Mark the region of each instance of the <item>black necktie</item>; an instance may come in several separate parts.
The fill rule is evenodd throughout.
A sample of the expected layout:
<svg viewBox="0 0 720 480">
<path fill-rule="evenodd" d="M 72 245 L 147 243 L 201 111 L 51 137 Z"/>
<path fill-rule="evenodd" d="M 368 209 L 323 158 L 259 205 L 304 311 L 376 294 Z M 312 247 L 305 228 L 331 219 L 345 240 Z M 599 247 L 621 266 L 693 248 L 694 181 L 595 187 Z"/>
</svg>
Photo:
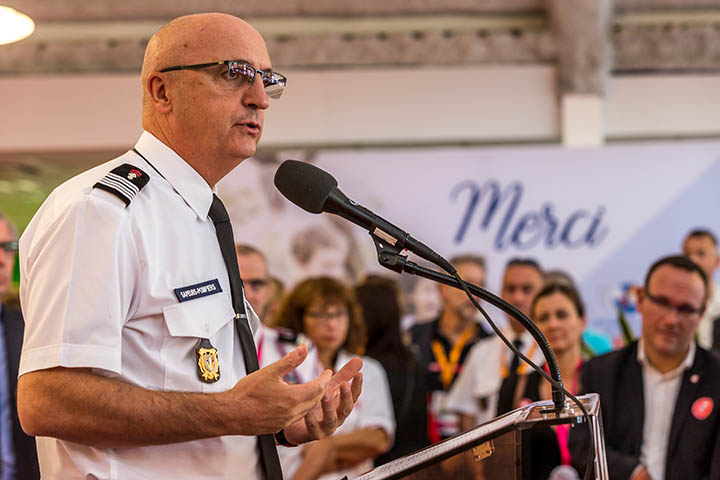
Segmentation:
<svg viewBox="0 0 720 480">
<path fill-rule="evenodd" d="M 519 367 L 520 358 L 517 354 L 513 353 L 513 357 L 509 369 L 509 375 L 514 375 Z M 517 336 L 512 342 L 514 347 L 520 350 L 522 349 L 523 342 L 520 336 Z"/>
<path fill-rule="evenodd" d="M 249 374 L 259 369 L 257 354 L 244 303 L 242 280 L 240 276 L 235 250 L 234 239 L 231 225 L 227 210 L 217 195 L 213 194 L 213 201 L 210 208 L 209 216 L 214 222 L 218 241 L 229 277 L 232 301 L 235 314 L 236 328 L 238 333 L 247 372 Z M 282 472 L 273 435 L 266 434 L 258 436 L 261 463 L 268 480 L 282 480 Z"/>
</svg>

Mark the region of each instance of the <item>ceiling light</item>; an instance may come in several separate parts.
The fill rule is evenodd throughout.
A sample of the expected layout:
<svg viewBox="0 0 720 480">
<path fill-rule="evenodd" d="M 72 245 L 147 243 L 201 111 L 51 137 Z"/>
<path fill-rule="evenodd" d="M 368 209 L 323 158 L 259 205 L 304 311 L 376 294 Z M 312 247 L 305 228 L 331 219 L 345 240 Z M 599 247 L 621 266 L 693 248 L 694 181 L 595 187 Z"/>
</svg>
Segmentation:
<svg viewBox="0 0 720 480">
<path fill-rule="evenodd" d="M 8 7 L 0 6 L 0 45 L 14 42 L 25 38 L 32 34 L 35 28 L 35 25 L 32 19 L 26 15 Z"/>
</svg>

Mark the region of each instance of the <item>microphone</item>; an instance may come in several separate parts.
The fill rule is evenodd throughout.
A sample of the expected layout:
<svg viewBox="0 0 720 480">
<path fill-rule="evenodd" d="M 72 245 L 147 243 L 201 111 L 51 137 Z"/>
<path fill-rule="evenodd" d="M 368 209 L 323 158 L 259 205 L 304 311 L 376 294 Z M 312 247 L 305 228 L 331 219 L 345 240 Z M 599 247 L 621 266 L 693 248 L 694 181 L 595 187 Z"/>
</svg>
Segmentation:
<svg viewBox="0 0 720 480">
<path fill-rule="evenodd" d="M 406 232 L 350 199 L 337 187 L 338 183 L 334 177 L 325 171 L 311 164 L 294 160 L 287 160 L 280 165 L 274 177 L 274 185 L 286 198 L 301 208 L 311 213 L 320 213 L 325 212 L 338 215 L 367 230 L 376 241 L 383 242 L 399 250 L 406 249 L 452 273 L 456 272 L 453 266 L 425 244 L 415 239 Z"/>
</svg>

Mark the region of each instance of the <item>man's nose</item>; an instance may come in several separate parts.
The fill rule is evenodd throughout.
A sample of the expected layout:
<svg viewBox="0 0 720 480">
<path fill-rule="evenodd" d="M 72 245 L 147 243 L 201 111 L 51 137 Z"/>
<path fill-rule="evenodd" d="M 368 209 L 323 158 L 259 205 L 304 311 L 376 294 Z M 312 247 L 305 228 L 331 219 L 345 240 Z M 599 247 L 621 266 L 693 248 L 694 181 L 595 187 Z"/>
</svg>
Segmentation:
<svg viewBox="0 0 720 480">
<path fill-rule="evenodd" d="M 680 321 L 677 308 L 672 307 L 668 308 L 663 317 L 663 323 L 673 325 L 677 324 Z"/>
<path fill-rule="evenodd" d="M 520 305 L 524 303 L 526 299 L 526 295 L 524 293 L 517 291 L 519 292 L 514 292 L 511 296 L 511 301 L 514 305 L 519 304 L 521 304 Z"/>
<path fill-rule="evenodd" d="M 266 92 L 262 79 L 259 74 L 258 74 L 253 82 L 250 86 L 243 97 L 243 103 L 247 106 L 254 107 L 263 110 L 267 109 L 270 105 L 270 99 Z"/>
</svg>

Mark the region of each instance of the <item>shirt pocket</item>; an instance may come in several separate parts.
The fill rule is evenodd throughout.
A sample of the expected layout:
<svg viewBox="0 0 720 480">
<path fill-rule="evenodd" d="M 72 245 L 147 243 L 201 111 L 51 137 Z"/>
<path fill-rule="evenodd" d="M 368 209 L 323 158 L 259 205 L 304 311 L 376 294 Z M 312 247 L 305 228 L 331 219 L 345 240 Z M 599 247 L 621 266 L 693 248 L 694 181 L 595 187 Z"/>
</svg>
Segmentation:
<svg viewBox="0 0 720 480">
<path fill-rule="evenodd" d="M 233 386 L 237 376 L 233 374 L 234 314 L 227 292 L 221 293 L 171 305 L 163 308 L 163 315 L 167 331 L 161 349 L 161 357 L 165 372 L 164 377 L 164 389 L 170 391 L 178 390 L 199 392 L 224 390 Z M 201 380 L 198 371 L 198 360 L 196 351 L 201 339 L 208 339 L 217 352 L 220 369 L 220 379 L 212 384 Z"/>
</svg>

